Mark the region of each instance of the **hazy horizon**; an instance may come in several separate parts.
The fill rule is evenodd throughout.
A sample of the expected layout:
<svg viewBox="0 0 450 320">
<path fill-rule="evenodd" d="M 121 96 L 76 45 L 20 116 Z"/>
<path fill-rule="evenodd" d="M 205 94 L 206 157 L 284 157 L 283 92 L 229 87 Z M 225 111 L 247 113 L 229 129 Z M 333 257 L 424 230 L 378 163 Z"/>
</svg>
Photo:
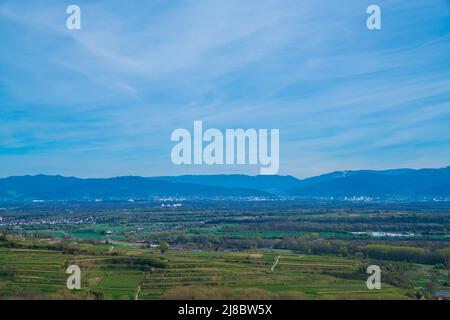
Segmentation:
<svg viewBox="0 0 450 320">
<path fill-rule="evenodd" d="M 233 173 L 229 174 L 225 173 L 211 174 L 191 174 L 169 175 L 154 175 L 150 176 L 132 175 L 106 176 L 79 176 L 73 175 L 51 174 L 40 173 L 34 174 L 28 174 L 5 176 L 0 176 L 0 179 L 12 177 L 17 176 L 38 176 L 42 175 L 47 176 L 53 176 L 70 177 L 82 179 L 103 179 L 123 177 L 141 177 L 145 178 L 164 177 L 169 176 L 167 177 L 187 176 L 191 175 L 196 176 L 204 176 L 227 175 L 235 175 L 258 176 L 264 176 L 268 177 L 273 176 L 291 176 L 301 180 L 310 178 L 331 173 L 336 172 L 366 171 L 374 171 L 397 170 L 432 170 L 445 169 L 450 167 L 450 165 L 439 167 L 407 168 L 391 168 L 378 170 L 374 169 L 365 169 L 343 170 L 338 170 L 326 172 L 316 175 L 304 177 L 299 177 L 294 175 L 284 174 L 269 175 L 251 174 Z"/>
</svg>

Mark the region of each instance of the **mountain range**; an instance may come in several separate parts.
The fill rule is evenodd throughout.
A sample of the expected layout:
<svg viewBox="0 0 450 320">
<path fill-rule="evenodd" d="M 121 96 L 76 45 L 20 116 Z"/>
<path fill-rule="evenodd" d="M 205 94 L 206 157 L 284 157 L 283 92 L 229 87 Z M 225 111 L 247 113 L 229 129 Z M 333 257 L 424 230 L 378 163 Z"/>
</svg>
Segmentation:
<svg viewBox="0 0 450 320">
<path fill-rule="evenodd" d="M 194 175 L 145 177 L 129 176 L 109 178 L 91 178 L 85 179 L 70 177 L 41 175 L 29 176 L 14 176 L 0 179 L 0 200 L 6 201 L 15 200 L 91 200 L 100 198 L 112 200 L 137 199 L 149 199 L 153 197 L 166 197 L 170 196 L 211 198 L 224 197 L 268 197 L 281 195 L 285 196 L 306 197 L 366 197 L 386 199 L 404 198 L 408 199 L 439 198 L 450 198 L 450 167 L 436 169 L 399 169 L 378 171 L 372 170 L 338 171 L 305 179 L 298 179 L 292 176 L 282 176 L 278 175 L 270 176 L 261 175 L 257 176 L 239 175 Z"/>
</svg>

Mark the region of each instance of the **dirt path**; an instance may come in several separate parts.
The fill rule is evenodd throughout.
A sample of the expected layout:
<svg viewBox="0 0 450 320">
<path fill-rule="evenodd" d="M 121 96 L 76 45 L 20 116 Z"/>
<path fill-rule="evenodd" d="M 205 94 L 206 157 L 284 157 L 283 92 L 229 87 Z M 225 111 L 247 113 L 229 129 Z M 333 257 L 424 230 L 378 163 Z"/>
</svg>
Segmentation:
<svg viewBox="0 0 450 320">
<path fill-rule="evenodd" d="M 144 276 L 137 289 L 136 295 L 135 296 L 135 300 L 139 300 L 139 296 L 141 289 L 141 287 L 144 283 L 146 278 L 147 272 L 144 272 Z"/>
<path fill-rule="evenodd" d="M 275 262 L 271 268 L 271 271 L 274 271 L 274 269 L 278 263 L 280 258 L 280 256 L 277 257 Z"/>
</svg>

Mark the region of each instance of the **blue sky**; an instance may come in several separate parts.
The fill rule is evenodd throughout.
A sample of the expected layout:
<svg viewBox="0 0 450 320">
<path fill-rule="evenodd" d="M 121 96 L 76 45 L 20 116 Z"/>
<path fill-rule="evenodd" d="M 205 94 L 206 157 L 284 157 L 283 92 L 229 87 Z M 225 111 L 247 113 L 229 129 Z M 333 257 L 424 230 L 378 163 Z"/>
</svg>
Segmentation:
<svg viewBox="0 0 450 320">
<path fill-rule="evenodd" d="M 280 173 L 306 177 L 336 170 L 437 167 L 450 166 L 450 2 L 442 0 L 388 1 L 341 0 L 313 1 L 290 0 L 126 1 L 22 1 L 2 0 L 0 7 L 0 176 L 46 173 L 90 177 L 126 175 L 159 175 L 233 173 L 257 174 L 260 166 L 174 166 L 170 159 L 171 148 L 170 133 L 177 128 L 192 128 L 193 120 L 202 120 L 206 128 L 280 128 Z M 382 30 L 369 31 L 366 27 L 366 7 L 377 3 L 382 9 Z M 80 5 L 82 17 L 82 30 L 68 30 L 66 8 L 71 4 Z"/>
</svg>

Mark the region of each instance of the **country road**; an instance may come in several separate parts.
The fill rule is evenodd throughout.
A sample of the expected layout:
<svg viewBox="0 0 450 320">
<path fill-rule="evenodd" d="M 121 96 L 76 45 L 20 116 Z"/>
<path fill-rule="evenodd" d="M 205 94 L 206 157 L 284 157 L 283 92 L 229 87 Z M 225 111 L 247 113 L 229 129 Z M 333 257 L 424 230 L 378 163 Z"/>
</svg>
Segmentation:
<svg viewBox="0 0 450 320">
<path fill-rule="evenodd" d="M 135 300 L 139 300 L 139 296 L 141 289 L 141 287 L 144 283 L 147 275 L 147 271 L 145 271 L 144 274 L 143 280 L 140 282 L 138 287 L 137 290 L 135 297 Z"/>
<path fill-rule="evenodd" d="M 271 268 L 271 271 L 274 271 L 274 269 L 278 263 L 280 258 L 280 256 L 277 257 L 275 262 Z"/>
</svg>

